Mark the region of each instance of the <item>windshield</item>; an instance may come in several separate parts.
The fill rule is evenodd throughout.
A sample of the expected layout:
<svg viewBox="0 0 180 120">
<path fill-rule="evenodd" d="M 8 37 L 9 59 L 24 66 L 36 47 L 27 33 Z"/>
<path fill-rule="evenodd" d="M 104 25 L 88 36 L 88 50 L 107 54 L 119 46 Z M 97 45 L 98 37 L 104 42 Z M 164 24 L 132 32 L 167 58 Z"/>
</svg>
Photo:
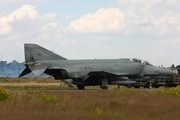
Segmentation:
<svg viewBox="0 0 180 120">
<path fill-rule="evenodd" d="M 138 63 L 143 63 L 141 64 L 153 66 L 152 64 L 146 61 L 145 61 L 138 59 L 134 58 L 130 60 L 130 61 Z"/>
<path fill-rule="evenodd" d="M 153 65 L 146 61 L 144 61 L 143 64 L 153 66 Z"/>
</svg>

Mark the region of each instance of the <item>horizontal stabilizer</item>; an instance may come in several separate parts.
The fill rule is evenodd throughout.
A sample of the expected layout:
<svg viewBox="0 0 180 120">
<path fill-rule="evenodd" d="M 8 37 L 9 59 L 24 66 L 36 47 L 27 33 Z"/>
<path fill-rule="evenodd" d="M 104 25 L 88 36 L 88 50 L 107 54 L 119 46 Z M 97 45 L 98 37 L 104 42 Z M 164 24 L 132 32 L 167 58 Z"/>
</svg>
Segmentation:
<svg viewBox="0 0 180 120">
<path fill-rule="evenodd" d="M 31 71 L 27 66 L 24 70 L 18 77 L 21 77 L 26 75 L 30 73 Z"/>
<path fill-rule="evenodd" d="M 39 76 L 42 75 L 49 65 L 41 65 L 37 66 L 29 66 L 29 69 L 33 72 L 35 76 Z"/>
</svg>

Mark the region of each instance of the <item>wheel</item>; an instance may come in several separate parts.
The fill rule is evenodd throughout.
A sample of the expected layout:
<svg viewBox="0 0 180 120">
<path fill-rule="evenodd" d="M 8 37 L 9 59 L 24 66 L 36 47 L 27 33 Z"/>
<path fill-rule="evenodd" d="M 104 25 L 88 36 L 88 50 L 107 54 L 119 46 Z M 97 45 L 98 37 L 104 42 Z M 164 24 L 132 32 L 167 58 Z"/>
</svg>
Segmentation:
<svg viewBox="0 0 180 120">
<path fill-rule="evenodd" d="M 85 89 L 83 85 L 77 85 L 78 89 L 80 90 L 84 90 Z"/>
<path fill-rule="evenodd" d="M 103 87 L 101 86 L 100 85 L 101 89 L 107 90 L 109 88 L 107 87 Z"/>
<path fill-rule="evenodd" d="M 134 88 L 140 88 L 140 86 L 134 86 Z"/>
<path fill-rule="evenodd" d="M 152 84 L 149 83 L 148 86 L 149 90 L 150 89 L 152 88 Z"/>
<path fill-rule="evenodd" d="M 155 85 L 152 87 L 156 88 L 159 88 L 159 85 Z"/>
<path fill-rule="evenodd" d="M 134 87 L 132 85 L 127 85 L 126 87 L 130 88 Z"/>
<path fill-rule="evenodd" d="M 165 87 L 170 87 L 170 85 L 167 81 Z"/>
<path fill-rule="evenodd" d="M 151 89 L 152 88 L 152 84 L 149 82 L 148 81 L 144 88 L 148 88 Z"/>
</svg>

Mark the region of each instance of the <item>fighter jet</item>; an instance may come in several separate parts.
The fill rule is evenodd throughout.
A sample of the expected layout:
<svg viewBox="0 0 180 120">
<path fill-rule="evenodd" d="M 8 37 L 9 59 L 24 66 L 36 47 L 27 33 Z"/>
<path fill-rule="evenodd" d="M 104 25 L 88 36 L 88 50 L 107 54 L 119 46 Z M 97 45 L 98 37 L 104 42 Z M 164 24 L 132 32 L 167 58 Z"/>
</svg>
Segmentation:
<svg viewBox="0 0 180 120">
<path fill-rule="evenodd" d="M 69 60 L 61 56 L 38 45 L 34 44 L 24 44 L 24 47 L 26 67 L 24 71 L 18 76 L 21 77 L 31 72 L 33 72 L 35 76 L 39 76 L 44 73 L 54 77 L 55 80 L 60 80 L 65 81 L 70 79 L 72 80 L 72 84 L 77 85 L 78 89 L 84 89 L 86 85 L 87 86 L 91 86 L 98 85 L 103 89 L 108 89 L 108 85 L 114 84 L 119 85 L 132 85 L 137 83 L 135 79 L 144 79 L 150 76 L 171 76 L 176 73 L 174 73 L 171 69 L 156 67 L 145 61 L 143 63 L 141 60 L 135 59 L 128 59 L 124 58 L 120 59 L 100 59 L 78 60 Z"/>
</svg>

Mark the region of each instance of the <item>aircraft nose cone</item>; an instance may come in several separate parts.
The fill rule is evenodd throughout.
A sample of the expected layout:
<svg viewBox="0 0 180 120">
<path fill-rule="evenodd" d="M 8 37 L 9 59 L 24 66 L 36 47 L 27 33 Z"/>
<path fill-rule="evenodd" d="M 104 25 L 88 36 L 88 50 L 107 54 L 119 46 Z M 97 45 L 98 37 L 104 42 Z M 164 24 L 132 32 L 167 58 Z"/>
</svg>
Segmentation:
<svg viewBox="0 0 180 120">
<path fill-rule="evenodd" d="M 169 75 L 176 75 L 177 74 L 176 70 L 173 70 L 169 69 L 168 72 Z"/>
<path fill-rule="evenodd" d="M 178 71 L 176 70 L 171 70 L 172 74 L 174 75 L 178 75 Z"/>
<path fill-rule="evenodd" d="M 159 70 L 159 74 L 162 75 L 175 75 L 176 73 L 176 71 L 174 70 L 169 69 L 165 68 L 160 68 Z"/>
</svg>

